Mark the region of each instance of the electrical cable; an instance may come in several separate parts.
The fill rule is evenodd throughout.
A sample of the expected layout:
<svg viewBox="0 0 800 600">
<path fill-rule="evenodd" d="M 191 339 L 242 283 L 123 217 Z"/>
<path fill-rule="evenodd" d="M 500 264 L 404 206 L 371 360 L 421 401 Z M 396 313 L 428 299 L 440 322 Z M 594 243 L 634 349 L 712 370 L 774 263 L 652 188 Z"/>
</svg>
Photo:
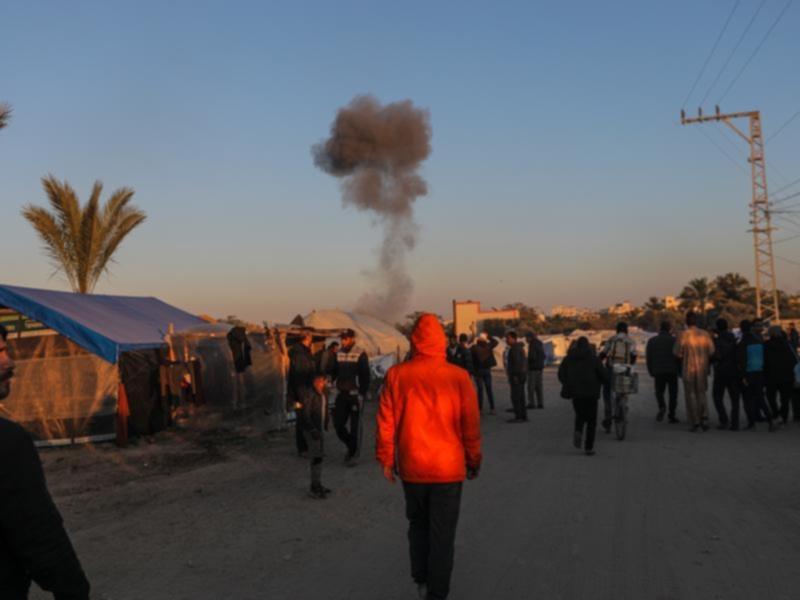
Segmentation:
<svg viewBox="0 0 800 600">
<path fill-rule="evenodd" d="M 770 27 L 758 45 L 754 50 L 718 101 L 717 104 L 721 103 L 730 91 L 746 69 L 750 63 L 760 50 L 772 32 L 781 20 L 793 2 L 793 0 L 788 0 L 776 19 Z"/>
<path fill-rule="evenodd" d="M 725 156 L 741 171 L 747 175 L 747 171 L 741 163 L 735 159 L 720 145 L 701 127 L 694 128 L 708 139 L 721 153 Z"/>
<path fill-rule="evenodd" d="M 740 0 L 736 0 L 736 1 L 717 38 L 711 50 L 687 95 L 682 105 L 684 109 L 693 92 L 695 91 L 696 87 L 709 64 L 730 22 L 740 3 Z"/>
<path fill-rule="evenodd" d="M 798 116 L 800 116 L 800 111 L 798 111 L 793 115 L 782 125 L 771 135 L 767 138 L 766 138 L 765 142 L 769 142 L 773 139 L 779 134 Z"/>
<path fill-rule="evenodd" d="M 727 68 L 730 62 L 761 11 L 767 0 L 762 0 L 762 1 L 731 52 L 717 76 L 707 91 L 700 103 L 700 105 L 704 104 L 710 94 Z"/>
</svg>

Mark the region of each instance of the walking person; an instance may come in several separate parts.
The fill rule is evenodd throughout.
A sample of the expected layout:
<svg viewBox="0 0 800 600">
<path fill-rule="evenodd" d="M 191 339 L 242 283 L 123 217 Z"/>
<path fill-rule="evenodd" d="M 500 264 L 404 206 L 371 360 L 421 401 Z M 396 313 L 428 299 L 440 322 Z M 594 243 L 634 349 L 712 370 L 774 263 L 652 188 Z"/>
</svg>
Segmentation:
<svg viewBox="0 0 800 600">
<path fill-rule="evenodd" d="M 304 436 L 309 450 L 311 484 L 310 489 L 311 498 L 324 499 L 330 494 L 332 490 L 322 485 L 321 477 L 324 452 L 324 435 L 328 428 L 329 420 L 328 401 L 327 378 L 324 374 L 318 373 L 313 378 L 312 386 L 303 390 L 303 395 L 300 399 L 298 414 L 299 425 Z"/>
<path fill-rule="evenodd" d="M 482 461 L 480 423 L 474 387 L 464 369 L 446 364 L 446 339 L 441 325 L 434 315 L 424 314 L 419 319 L 412 334 L 413 359 L 389 369 L 381 396 L 377 420 L 376 455 L 383 468 L 384 477 L 393 484 L 397 473 L 402 482 L 405 495 L 412 577 L 418 588 L 419 598 L 427 600 L 444 600 L 448 597 L 454 561 L 454 545 L 464 479 L 475 479 L 478 475 Z"/>
<path fill-rule="evenodd" d="M 604 418 L 602 424 L 606 433 L 610 433 L 612 418 L 617 419 L 617 406 L 627 400 L 627 396 L 616 392 L 613 387 L 615 365 L 626 366 L 632 366 L 636 364 L 637 356 L 635 344 L 628 334 L 628 323 L 621 322 L 616 325 L 616 334 L 607 340 L 600 358 L 606 361 L 608 385 L 607 390 L 603 395 L 604 403 Z"/>
<path fill-rule="evenodd" d="M 737 359 L 737 341 L 733 333 L 729 331 L 729 326 L 726 320 L 721 318 L 716 321 L 716 336 L 714 340 L 715 352 L 712 360 L 714 375 L 712 389 L 712 397 L 719 421 L 719 429 L 739 430 L 741 386 L 742 375 L 739 371 L 739 367 Z M 731 400 L 730 420 L 725 407 L 724 398 L 726 390 Z"/>
<path fill-rule="evenodd" d="M 527 408 L 532 409 L 536 408 L 540 409 L 544 408 L 543 401 L 543 372 L 545 364 L 545 356 L 544 345 L 535 332 L 528 332 L 526 336 L 528 347 L 528 366 L 527 383 L 528 399 Z"/>
<path fill-rule="evenodd" d="M 458 346 L 455 352 L 454 360 L 450 361 L 457 366 L 459 366 L 472 376 L 474 372 L 474 368 L 472 354 L 469 344 L 469 338 L 467 334 L 461 333 L 458 339 Z"/>
<path fill-rule="evenodd" d="M 773 420 L 779 420 L 784 425 L 788 422 L 789 407 L 794 389 L 794 370 L 798 360 L 795 352 L 792 348 L 790 340 L 779 326 L 771 326 L 769 330 L 769 338 L 764 344 L 764 375 L 767 399 Z M 780 399 L 780 407 L 777 402 L 779 395 Z"/>
<path fill-rule="evenodd" d="M 313 339 L 310 332 L 305 332 L 289 351 L 289 358 L 290 362 L 287 380 L 287 396 L 289 408 L 295 412 L 295 443 L 298 456 L 303 457 L 307 453 L 309 448 L 305 438 L 299 418 L 299 409 L 303 397 L 311 390 L 314 376 L 317 371 L 317 362 L 312 355 L 311 350 Z"/>
<path fill-rule="evenodd" d="M 667 411 L 667 405 L 665 401 L 665 393 L 668 389 L 669 398 L 668 413 L 668 422 L 672 424 L 679 422 L 676 416 L 678 389 L 679 363 L 674 354 L 674 348 L 676 339 L 672 332 L 671 322 L 663 321 L 660 325 L 660 333 L 648 340 L 646 351 L 646 362 L 649 375 L 654 378 L 655 392 L 658 408 L 656 420 L 662 422 Z"/>
<path fill-rule="evenodd" d="M 708 431 L 708 406 L 707 395 L 711 358 L 714 352 L 714 343 L 709 333 L 697 326 L 697 314 L 691 311 L 686 314 L 686 329 L 682 332 L 675 345 L 674 350 L 675 354 L 682 362 L 681 372 L 683 380 L 687 419 L 689 423 L 691 432 Z"/>
<path fill-rule="evenodd" d="M 495 405 L 492 384 L 492 368 L 496 366 L 497 362 L 494 354 L 494 350 L 499 343 L 497 339 L 489 336 L 486 332 L 482 332 L 471 349 L 473 362 L 475 384 L 477 388 L 479 410 L 483 414 L 483 401 L 485 392 L 489 406 L 489 414 L 495 415 Z"/>
<path fill-rule="evenodd" d="M 760 337 L 753 329 L 753 324 L 748 320 L 743 320 L 740 324 L 741 338 L 737 346 L 737 359 L 740 373 L 743 377 L 744 404 L 748 420 L 747 430 L 754 430 L 762 412 L 768 423 L 769 431 L 775 431 L 770 411 L 764 395 L 764 346 Z"/>
<path fill-rule="evenodd" d="M 40 459 L 31 436 L 18 424 L 0 417 L 0 599 L 5 600 L 27 600 L 32 582 L 53 595 L 56 600 L 90 600 L 90 586 L 64 527 L 61 516 L 50 495 Z M 10 395 L 15 366 L 7 346 L 7 331 L 0 325 L 0 402 Z"/>
<path fill-rule="evenodd" d="M 528 368 L 527 358 L 525 354 L 524 345 L 518 341 L 518 337 L 516 331 L 508 331 L 506 335 L 507 351 L 507 355 L 506 366 L 514 415 L 508 422 L 513 423 L 521 423 L 528 420 L 525 398 L 525 385 Z"/>
<path fill-rule="evenodd" d="M 338 392 L 334 408 L 334 424 L 337 435 L 347 448 L 345 462 L 346 466 L 355 466 L 361 450 L 361 421 L 364 399 L 369 390 L 371 374 L 367 353 L 356 345 L 355 332 L 351 329 L 345 329 L 340 336 L 341 347 L 336 356 L 336 360 L 333 370 L 333 378 Z"/>
<path fill-rule="evenodd" d="M 602 384 L 606 377 L 606 370 L 594 351 L 586 337 L 580 337 L 568 353 L 558 370 L 558 377 L 563 387 L 564 395 L 571 399 L 575 413 L 573 442 L 575 447 L 580 449 L 583 442 L 584 453 L 590 456 L 594 454 L 594 445 L 597 421 L 598 402 L 600 397 Z"/>
<path fill-rule="evenodd" d="M 798 332 L 795 322 L 791 322 L 789 326 L 788 337 L 792 348 L 797 352 L 800 347 L 800 332 Z"/>
</svg>

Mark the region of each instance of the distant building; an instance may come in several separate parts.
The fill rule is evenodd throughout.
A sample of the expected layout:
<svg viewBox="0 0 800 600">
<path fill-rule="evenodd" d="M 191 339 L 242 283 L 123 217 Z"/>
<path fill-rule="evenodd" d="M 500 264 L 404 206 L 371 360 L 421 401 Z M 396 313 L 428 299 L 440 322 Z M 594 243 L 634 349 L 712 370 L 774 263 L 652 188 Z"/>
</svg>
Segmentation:
<svg viewBox="0 0 800 600">
<path fill-rule="evenodd" d="M 508 310 L 499 310 L 495 309 L 487 310 L 483 310 L 479 302 L 471 301 L 459 301 L 453 300 L 453 313 L 454 331 L 455 335 L 459 335 L 463 333 L 473 336 L 477 335 L 480 331 L 480 325 L 483 321 L 492 320 L 510 320 L 519 319 L 520 315 L 518 310 L 514 309 Z"/>
<path fill-rule="evenodd" d="M 551 316 L 555 318 L 579 319 L 589 317 L 594 313 L 591 310 L 568 305 L 554 305 L 551 310 Z"/>
<path fill-rule="evenodd" d="M 618 316 L 622 316 L 630 314 L 635 311 L 635 307 L 631 302 L 626 300 L 609 307 L 608 312 L 610 314 Z"/>
<path fill-rule="evenodd" d="M 680 309 L 680 300 L 674 296 L 670 295 L 664 297 L 664 305 L 666 310 L 674 310 L 676 311 Z"/>
</svg>

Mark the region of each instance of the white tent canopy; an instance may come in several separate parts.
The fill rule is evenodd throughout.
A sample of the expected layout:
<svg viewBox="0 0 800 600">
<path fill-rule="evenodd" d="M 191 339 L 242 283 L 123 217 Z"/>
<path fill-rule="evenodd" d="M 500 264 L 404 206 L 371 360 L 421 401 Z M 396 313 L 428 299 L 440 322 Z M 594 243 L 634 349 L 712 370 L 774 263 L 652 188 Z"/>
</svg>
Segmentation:
<svg viewBox="0 0 800 600">
<path fill-rule="evenodd" d="M 410 350 L 410 344 L 406 337 L 390 324 L 378 318 L 358 313 L 345 311 L 338 310 L 322 310 L 314 311 L 304 317 L 304 325 L 318 329 L 342 329 L 349 328 L 354 330 L 356 334 L 356 343 L 367 352 L 370 357 L 398 353 L 398 348 L 401 359 Z"/>
</svg>

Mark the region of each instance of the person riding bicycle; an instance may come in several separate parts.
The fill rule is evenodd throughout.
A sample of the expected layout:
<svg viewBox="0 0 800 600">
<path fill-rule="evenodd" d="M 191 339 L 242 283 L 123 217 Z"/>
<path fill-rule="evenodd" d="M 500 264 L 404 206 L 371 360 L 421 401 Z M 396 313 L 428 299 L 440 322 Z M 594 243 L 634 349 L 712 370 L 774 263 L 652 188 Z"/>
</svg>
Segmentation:
<svg viewBox="0 0 800 600">
<path fill-rule="evenodd" d="M 637 358 L 635 343 L 628 335 L 628 323 L 621 322 L 616 325 L 616 334 L 606 341 L 600 358 L 605 360 L 608 380 L 612 384 L 605 387 L 603 396 L 604 404 L 604 417 L 602 425 L 606 433 L 610 432 L 612 420 L 612 415 L 616 416 L 616 407 L 627 400 L 627 394 L 619 393 L 614 389 L 615 373 L 615 367 L 635 365 Z"/>
</svg>

